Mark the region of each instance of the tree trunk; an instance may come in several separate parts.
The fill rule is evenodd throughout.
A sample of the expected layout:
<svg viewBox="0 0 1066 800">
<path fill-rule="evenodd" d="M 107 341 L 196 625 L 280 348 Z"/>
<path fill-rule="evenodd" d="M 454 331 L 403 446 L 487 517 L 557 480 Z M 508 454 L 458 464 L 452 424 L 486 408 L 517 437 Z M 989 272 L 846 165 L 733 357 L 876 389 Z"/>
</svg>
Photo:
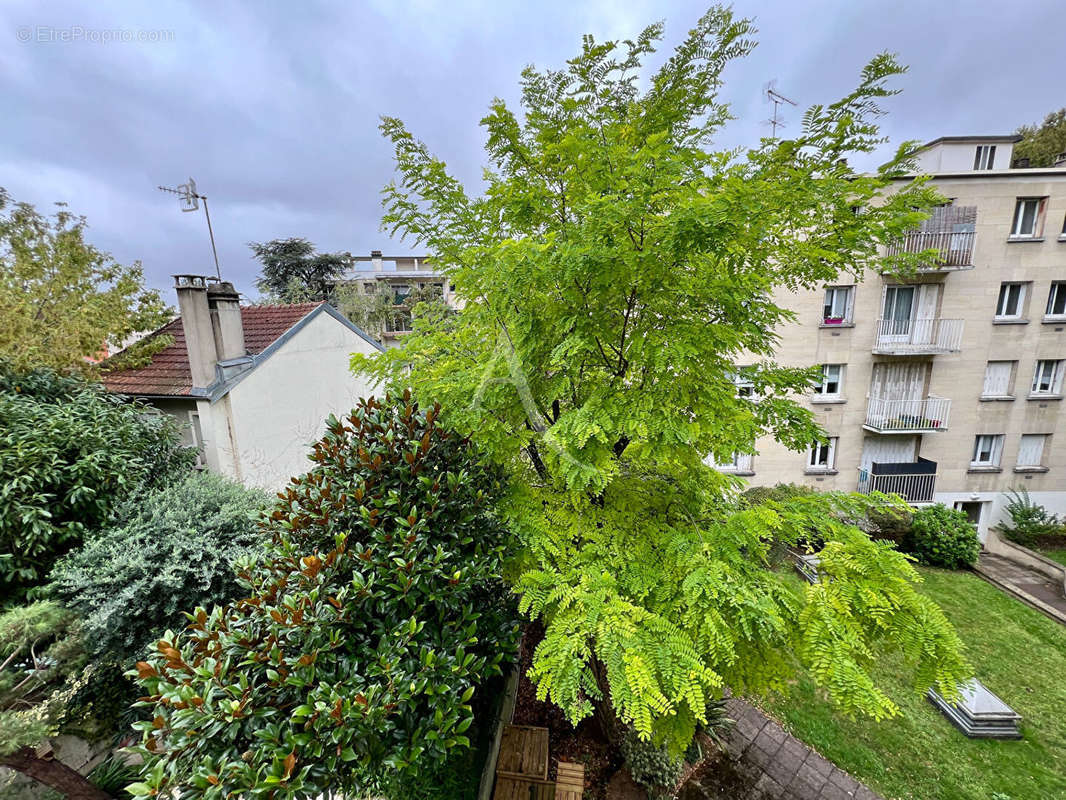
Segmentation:
<svg viewBox="0 0 1066 800">
<path fill-rule="evenodd" d="M 67 800 L 114 800 L 111 796 L 94 785 L 85 777 L 75 770 L 54 759 L 40 759 L 33 748 L 24 747 L 14 753 L 0 757 L 0 765 L 8 767 L 56 790 L 66 796 Z"/>
</svg>

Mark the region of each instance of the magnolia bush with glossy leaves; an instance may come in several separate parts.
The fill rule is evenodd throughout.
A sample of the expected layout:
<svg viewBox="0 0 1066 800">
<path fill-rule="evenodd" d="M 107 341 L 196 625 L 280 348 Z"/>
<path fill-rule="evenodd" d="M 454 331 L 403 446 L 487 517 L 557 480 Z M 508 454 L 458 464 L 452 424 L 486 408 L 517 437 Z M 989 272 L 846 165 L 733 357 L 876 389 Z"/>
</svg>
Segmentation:
<svg viewBox="0 0 1066 800">
<path fill-rule="evenodd" d="M 167 633 L 137 670 L 150 720 L 141 724 L 145 762 L 142 780 L 131 788 L 137 795 L 193 794 L 204 797 L 314 797 L 328 791 L 356 793 L 375 787 L 386 770 L 418 772 L 470 744 L 465 733 L 473 721 L 470 702 L 478 687 L 512 655 L 518 633 L 513 603 L 499 576 L 508 538 L 491 510 L 500 490 L 498 473 L 482 466 L 469 441 L 439 424 L 440 407 L 420 410 L 408 395 L 400 399 L 364 400 L 347 418 L 329 420 L 327 434 L 312 447 L 313 470 L 291 482 L 269 519 L 275 533 L 266 563 L 240 572 L 247 597 L 230 605 L 193 613 L 185 631 Z"/>
<path fill-rule="evenodd" d="M 870 540 L 854 523 L 887 498 L 803 497 L 749 509 L 736 500 L 736 482 L 704 464 L 755 451 L 756 440 L 767 435 L 800 452 L 825 435 L 796 395 L 811 391 L 812 372 L 774 362 L 781 326 L 796 319 L 774 296 L 860 278 L 868 268 L 904 272 L 931 261 L 932 252 L 886 256 L 884 246 L 919 224 L 926 209 L 942 201 L 922 180 L 908 180 L 907 144 L 880 168 L 861 175 L 848 163 L 880 146 L 879 104 L 902 69 L 888 53 L 877 56 L 860 72 L 857 88 L 833 103 L 810 107 L 791 138 L 765 139 L 751 149 L 721 150 L 714 145 L 730 113 L 719 97 L 726 67 L 752 49 L 752 24 L 717 6 L 702 17 L 656 72 L 642 75 L 642 64 L 658 47 L 663 27 L 654 24 L 630 41 L 599 42 L 585 36 L 580 53 L 559 69 L 526 68 L 521 77 L 521 113 L 495 99 L 482 123 L 487 134 L 486 190 L 474 195 L 396 119 L 384 119 L 381 130 L 394 146 L 398 177 L 385 191 L 385 226 L 427 248 L 466 303 L 458 315 L 427 319 L 394 350 L 352 359 L 352 368 L 394 387 L 410 386 L 419 399 L 441 401 L 452 425 L 471 436 L 515 477 L 501 508 L 524 544 L 526 569 L 516 582 L 523 610 L 546 624 L 531 671 L 540 695 L 562 706 L 572 721 L 602 713 L 608 733 L 626 726 L 681 753 L 706 715 L 707 700 L 723 692 L 783 685 L 805 667 L 847 711 L 882 717 L 897 710 L 869 675 L 876 647 L 900 646 L 915 666 L 917 691 L 933 682 L 950 694 L 968 671 L 957 638 L 941 612 L 917 591 L 918 576 L 902 554 Z M 766 567 L 769 542 L 796 543 L 814 529 L 825 543 L 822 569 L 832 580 L 804 589 Z M 752 387 L 748 397 L 736 391 L 740 377 Z"/>
</svg>

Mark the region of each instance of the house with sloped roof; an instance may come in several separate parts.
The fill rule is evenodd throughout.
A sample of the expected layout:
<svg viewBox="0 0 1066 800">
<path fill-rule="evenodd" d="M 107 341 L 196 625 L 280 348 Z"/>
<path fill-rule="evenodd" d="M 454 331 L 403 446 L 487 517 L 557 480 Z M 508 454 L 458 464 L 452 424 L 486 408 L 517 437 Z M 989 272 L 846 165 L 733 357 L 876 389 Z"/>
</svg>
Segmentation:
<svg viewBox="0 0 1066 800">
<path fill-rule="evenodd" d="M 326 417 L 348 412 L 360 397 L 371 395 L 375 387 L 365 378 L 353 375 L 348 368 L 350 354 L 379 352 L 381 345 L 326 302 L 269 306 L 241 305 L 233 284 L 196 275 L 179 275 L 174 278 L 181 316 L 149 335 L 173 340 L 153 355 L 146 365 L 105 374 L 104 385 L 112 392 L 140 400 L 178 418 L 186 431 L 186 441 L 199 451 L 202 466 L 251 486 L 280 490 L 291 476 L 308 471 L 308 446 L 324 433 Z"/>
</svg>

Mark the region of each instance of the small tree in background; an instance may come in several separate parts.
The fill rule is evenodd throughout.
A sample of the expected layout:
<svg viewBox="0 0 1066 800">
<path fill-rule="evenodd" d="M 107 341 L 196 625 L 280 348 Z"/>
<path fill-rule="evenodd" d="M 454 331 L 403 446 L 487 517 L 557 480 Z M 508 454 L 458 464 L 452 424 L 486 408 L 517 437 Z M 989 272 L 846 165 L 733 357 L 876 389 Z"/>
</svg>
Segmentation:
<svg viewBox="0 0 1066 800">
<path fill-rule="evenodd" d="M 1014 146 L 1013 154 L 1014 158 L 1028 158 L 1031 167 L 1047 167 L 1052 165 L 1059 154 L 1066 153 L 1066 107 L 1048 114 L 1040 125 L 1023 125 L 1014 132 L 1024 138 Z"/>
<path fill-rule="evenodd" d="M 442 762 L 453 749 L 470 746 L 465 732 L 472 723 L 470 700 L 479 685 L 512 655 L 517 632 L 511 602 L 499 576 L 506 547 L 505 531 L 490 513 L 499 489 L 497 474 L 481 466 L 468 441 L 439 425 L 439 408 L 419 410 L 408 398 L 364 401 L 344 420 L 329 419 L 327 435 L 313 447 L 311 472 L 292 481 L 271 517 L 277 532 L 266 563 L 241 572 L 247 598 L 225 607 L 196 611 L 185 633 L 166 633 L 136 673 L 150 698 L 144 703 L 153 719 L 143 724 L 144 778 L 130 789 L 138 794 L 192 794 L 203 797 L 313 797 L 333 790 L 352 794 L 375 785 L 387 771 L 416 772 Z"/>
<path fill-rule="evenodd" d="M 240 591 L 234 564 L 241 560 L 261 560 L 268 536 L 261 528 L 259 520 L 270 500 L 262 491 L 246 488 L 213 473 L 192 473 L 182 480 L 142 495 L 119 511 L 118 522 L 91 536 L 83 546 L 63 558 L 52 572 L 47 592 L 83 617 L 81 625 L 91 656 L 133 664 L 131 657 L 141 652 L 165 630 L 183 623 L 182 612 L 201 606 L 208 608 L 234 600 Z"/>
<path fill-rule="evenodd" d="M 281 302 L 290 303 L 321 301 L 330 300 L 333 292 L 333 280 L 341 275 L 350 265 L 350 256 L 345 253 L 317 253 L 313 244 L 304 238 L 274 239 L 264 243 L 252 242 L 248 245 L 263 268 L 255 284 L 260 291 Z"/>
<path fill-rule="evenodd" d="M 0 496 L 0 608 L 15 603 L 44 581 L 57 559 L 79 545 L 86 536 L 110 521 L 118 504 L 144 488 L 164 484 L 190 469 L 196 456 L 191 449 L 180 446 L 181 432 L 173 418 L 138 404 L 124 402 L 92 383 L 60 376 L 48 369 L 21 373 L 0 366 Z"/>
<path fill-rule="evenodd" d="M 64 372 L 87 372 L 94 369 L 88 359 L 98 358 L 110 347 L 119 347 L 132 333 L 155 330 L 174 316 L 157 291 L 146 288 L 141 265 L 124 266 L 85 241 L 86 219 L 69 212 L 62 203 L 52 217 L 43 216 L 29 203 L 16 202 L 0 187 L 0 357 L 21 370 L 44 364 Z"/>
<path fill-rule="evenodd" d="M 655 24 L 630 41 L 601 43 L 585 36 L 581 52 L 560 69 L 524 70 L 520 115 L 496 99 L 483 122 L 487 136 L 486 192 L 474 196 L 395 118 L 381 124 L 394 147 L 399 181 L 386 188 L 384 225 L 424 245 L 467 303 L 461 313 L 427 322 L 393 351 L 352 360 L 353 369 L 443 403 L 451 425 L 468 433 L 515 476 L 501 508 L 526 547 L 528 568 L 516 581 L 522 609 L 546 624 L 530 670 L 540 698 L 556 702 L 573 722 L 600 713 L 609 736 L 619 721 L 680 754 L 689 743 L 712 697 L 785 684 L 794 675 L 795 655 L 846 711 L 884 717 L 898 710 L 870 676 L 877 645 L 897 645 L 914 665 L 918 690 L 935 683 L 950 694 L 968 673 L 958 638 L 938 607 L 915 589 L 919 578 L 903 554 L 871 539 L 854 525 L 881 501 L 841 496 L 802 496 L 749 508 L 737 506 L 733 484 L 702 461 L 753 452 L 755 439 L 769 435 L 799 451 L 824 434 L 794 395 L 809 392 L 810 372 L 774 363 L 780 326 L 795 319 L 774 293 L 823 287 L 847 271 L 860 276 L 868 269 L 904 271 L 932 261 L 932 252 L 885 257 L 881 247 L 917 226 L 940 198 L 920 181 L 907 182 L 909 144 L 872 174 L 857 174 L 848 161 L 883 142 L 875 120 L 900 66 L 885 53 L 864 67 L 857 88 L 836 102 L 810 107 L 793 139 L 765 139 L 753 149 L 723 152 L 713 145 L 730 113 L 719 97 L 725 66 L 751 49 L 752 26 L 721 7 L 705 14 L 657 71 L 639 81 L 642 62 L 655 50 L 663 30 Z M 801 591 L 765 567 L 771 541 L 793 544 L 810 529 L 823 534 L 822 572 L 831 578 Z M 758 402 L 737 395 L 739 364 L 744 364 Z"/>
</svg>

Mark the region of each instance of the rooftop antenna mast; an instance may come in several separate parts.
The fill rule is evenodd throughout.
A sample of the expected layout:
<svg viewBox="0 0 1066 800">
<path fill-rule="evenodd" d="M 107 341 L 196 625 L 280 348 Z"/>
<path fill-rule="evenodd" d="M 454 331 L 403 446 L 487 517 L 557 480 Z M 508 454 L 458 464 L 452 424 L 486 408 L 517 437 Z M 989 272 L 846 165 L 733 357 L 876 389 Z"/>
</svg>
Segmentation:
<svg viewBox="0 0 1066 800">
<path fill-rule="evenodd" d="M 793 100 L 776 91 L 775 85 L 776 81 L 770 81 L 764 88 L 766 99 L 774 104 L 773 114 L 766 122 L 770 124 L 772 129 L 772 138 L 776 140 L 778 127 L 784 127 L 786 123 L 780 116 L 779 112 L 782 104 L 787 104 L 795 107 L 798 104 Z"/>
<path fill-rule="evenodd" d="M 199 208 L 199 201 L 202 199 L 216 268 L 216 275 L 221 282 L 219 262 L 208 208 L 207 197 L 197 192 L 195 181 L 190 177 L 187 183 L 180 185 L 176 188 L 157 186 L 159 190 L 179 196 L 182 212 L 196 212 Z"/>
</svg>

